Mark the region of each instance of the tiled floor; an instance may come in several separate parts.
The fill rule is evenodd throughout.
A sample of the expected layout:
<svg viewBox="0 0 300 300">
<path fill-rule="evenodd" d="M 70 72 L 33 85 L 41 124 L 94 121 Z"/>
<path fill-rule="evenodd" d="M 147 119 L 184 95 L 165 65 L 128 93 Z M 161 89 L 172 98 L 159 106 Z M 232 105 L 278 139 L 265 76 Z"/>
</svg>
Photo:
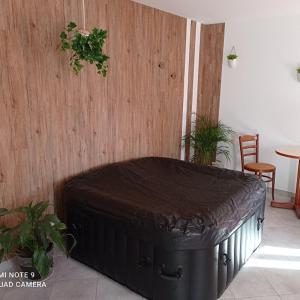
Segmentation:
<svg viewBox="0 0 300 300">
<path fill-rule="evenodd" d="M 222 297 L 221 299 L 276 300 L 300 300 L 300 220 L 297 219 L 293 211 L 270 208 L 268 203 L 266 211 L 266 218 L 263 242 L 260 248 L 252 257 L 238 275 Z M 53 276 L 47 282 L 47 288 L 0 288 L 0 295 L 1 299 L 10 300 L 42 300 L 46 299 L 57 300 L 74 300 L 78 299 L 91 300 L 142 300 L 142 297 L 139 296 L 102 275 L 71 259 L 67 259 L 58 252 L 55 255 L 55 267 Z"/>
</svg>

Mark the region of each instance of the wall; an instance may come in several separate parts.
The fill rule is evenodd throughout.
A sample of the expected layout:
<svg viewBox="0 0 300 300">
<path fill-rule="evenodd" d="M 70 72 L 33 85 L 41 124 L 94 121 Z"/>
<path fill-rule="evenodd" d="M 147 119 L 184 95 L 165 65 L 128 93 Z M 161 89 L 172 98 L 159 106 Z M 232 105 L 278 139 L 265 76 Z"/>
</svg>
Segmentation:
<svg viewBox="0 0 300 300">
<path fill-rule="evenodd" d="M 296 161 L 281 157 L 275 154 L 273 150 L 282 145 L 289 145 L 300 144 L 299 123 L 300 101 L 300 84 L 296 79 L 296 67 L 300 66 L 300 41 L 298 37 L 300 29 L 300 17 L 282 17 L 260 20 L 260 19 L 242 22 L 227 22 L 226 27 L 221 98 L 220 119 L 239 133 L 261 133 L 261 160 L 275 164 L 277 168 L 277 181 L 276 188 L 288 191 L 294 191 L 296 171 Z M 233 45 L 235 45 L 239 56 L 237 69 L 230 69 L 227 65 L 227 60 L 225 56 L 229 53 Z M 235 146 L 233 150 L 233 161 L 227 166 L 240 169 L 239 151 L 237 145 L 237 138 L 235 138 Z"/>
<path fill-rule="evenodd" d="M 183 135 L 188 134 L 194 129 L 196 115 L 205 115 L 209 117 L 213 120 L 217 121 L 219 116 L 219 110 L 221 83 L 224 42 L 224 31 L 225 23 L 215 24 L 202 24 L 199 22 L 191 21 L 190 28 L 187 29 L 189 38 L 186 45 L 189 49 L 186 53 L 186 70 L 185 74 L 187 81 L 185 85 L 186 109 L 183 107 L 183 116 L 186 110 L 186 118 L 183 118 Z M 193 150 L 190 147 L 188 141 L 182 151 L 181 159 L 189 160 L 193 154 Z"/>
<path fill-rule="evenodd" d="M 109 33 L 106 50 L 110 57 L 110 70 L 106 79 L 100 77 L 93 66 L 86 66 L 79 76 L 74 75 L 68 65 L 68 55 L 59 51 L 59 34 L 70 20 L 82 25 L 82 4 L 80 0 L 48 0 L 42 2 L 38 0 L 12 0 L 2 1 L 0 13 L 0 66 L 1 87 L 0 92 L 0 206 L 5 207 L 15 207 L 32 201 L 43 200 L 57 201 L 57 208 L 61 211 L 61 190 L 64 181 L 71 176 L 94 167 L 111 162 L 149 155 L 165 156 L 179 158 L 180 150 L 185 40 L 186 20 L 127 0 L 92 0 L 86 1 L 87 28 L 98 26 L 108 29 Z"/>
</svg>

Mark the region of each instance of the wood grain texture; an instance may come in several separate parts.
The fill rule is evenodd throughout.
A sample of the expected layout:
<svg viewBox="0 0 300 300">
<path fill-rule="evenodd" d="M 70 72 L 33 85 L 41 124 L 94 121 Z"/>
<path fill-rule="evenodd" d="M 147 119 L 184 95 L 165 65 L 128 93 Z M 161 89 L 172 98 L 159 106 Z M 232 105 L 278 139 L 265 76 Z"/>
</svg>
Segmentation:
<svg viewBox="0 0 300 300">
<path fill-rule="evenodd" d="M 214 121 L 218 121 L 219 115 L 220 94 L 221 88 L 222 64 L 223 59 L 224 39 L 225 24 L 216 24 L 202 25 L 201 30 L 201 47 L 200 52 L 199 75 L 198 103 L 197 108 L 197 114 L 201 115 L 205 115 L 209 117 Z"/>
<path fill-rule="evenodd" d="M 97 74 L 94 66 L 89 65 L 85 67 L 79 76 L 74 75 L 68 64 L 68 54 L 59 51 L 59 34 L 70 20 L 82 25 L 81 0 L 45 0 L 42 5 L 39 0 L 11 0 L 1 2 L 0 17 L 0 37 L 2 48 L 0 52 L 1 76 L 0 101 L 0 188 L 1 206 L 11 208 L 33 201 L 48 200 L 52 203 L 56 202 L 56 207 L 61 213 L 62 207 L 61 194 L 63 183 L 71 176 L 104 164 L 136 157 L 155 155 L 179 158 L 180 152 L 186 20 L 127 0 L 86 0 L 86 12 L 87 28 L 96 27 L 108 28 L 109 34 L 106 50 L 110 57 L 110 68 L 107 78 L 102 78 Z"/>
</svg>

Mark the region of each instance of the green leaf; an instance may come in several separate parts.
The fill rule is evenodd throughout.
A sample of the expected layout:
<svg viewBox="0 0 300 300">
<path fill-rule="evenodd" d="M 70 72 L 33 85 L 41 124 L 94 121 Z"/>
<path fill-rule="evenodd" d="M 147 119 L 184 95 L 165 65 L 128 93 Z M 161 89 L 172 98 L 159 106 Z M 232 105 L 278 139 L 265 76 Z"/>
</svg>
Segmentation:
<svg viewBox="0 0 300 300">
<path fill-rule="evenodd" d="M 75 22 L 71 21 L 68 25 L 67 27 L 67 31 L 69 31 L 69 32 L 76 28 L 77 26 Z"/>
<path fill-rule="evenodd" d="M 64 51 L 71 48 L 71 47 L 69 43 L 65 41 L 63 41 L 61 46 L 61 50 Z"/>
<path fill-rule="evenodd" d="M 27 213 L 28 208 L 26 207 L 20 207 L 18 208 L 9 210 L 5 208 L 0 208 L 0 216 L 2 216 L 18 213 Z"/>
<path fill-rule="evenodd" d="M 10 230 L 10 228 L 9 228 L 4 225 L 0 225 L 0 234 L 4 233 Z"/>
<path fill-rule="evenodd" d="M 19 227 L 19 235 L 20 244 L 22 248 L 25 247 L 27 241 L 31 239 L 32 239 L 32 224 L 28 222 L 24 221 L 26 222 L 21 223 Z"/>
<path fill-rule="evenodd" d="M 61 233 L 62 230 L 66 229 L 66 227 L 64 223 L 60 222 L 56 215 L 52 214 L 48 214 L 44 216 L 44 218 L 40 221 L 39 226 L 39 233 L 43 232 L 54 244 L 63 251 L 65 251 L 65 245 L 63 237 Z"/>
<path fill-rule="evenodd" d="M 27 215 L 31 215 L 31 209 L 30 205 L 26 206 L 25 206 L 10 210 L 9 212 L 10 214 L 19 213 L 23 213 Z"/>
<path fill-rule="evenodd" d="M 49 206 L 49 202 L 46 201 L 42 202 L 44 201 L 40 202 L 39 202 L 35 205 L 34 205 L 32 209 L 33 213 L 34 220 L 38 220 Z"/>
<path fill-rule="evenodd" d="M 48 223 L 50 225 L 51 222 L 55 224 L 59 223 L 60 221 L 56 215 L 54 214 L 46 214 L 41 221 L 41 223 L 45 223 L 44 224 Z"/>
<path fill-rule="evenodd" d="M 53 242 L 61 251 L 65 252 L 65 243 L 64 239 L 62 235 L 59 231 L 55 230 L 51 230 L 49 234 L 49 236 Z"/>
<path fill-rule="evenodd" d="M 227 57 L 228 60 L 234 60 L 238 58 L 239 57 L 235 54 L 229 54 Z"/>
<path fill-rule="evenodd" d="M 1 263 L 4 257 L 4 249 L 0 249 L 0 261 Z"/>
<path fill-rule="evenodd" d="M 0 208 L 0 216 L 4 216 L 8 214 L 9 213 L 8 209 L 4 208 Z"/>
<path fill-rule="evenodd" d="M 61 222 L 55 214 L 48 214 L 44 216 L 44 217 L 40 222 L 41 225 L 44 226 L 45 230 L 48 232 L 54 228 L 59 231 L 66 229 L 66 228 L 65 224 Z"/>
<path fill-rule="evenodd" d="M 67 36 L 66 32 L 62 31 L 64 32 L 61 32 L 60 37 L 62 39 L 66 39 L 67 37 Z"/>
<path fill-rule="evenodd" d="M 19 246 L 19 244 L 18 239 L 15 239 L 13 235 L 10 234 L 10 231 L 8 231 L 3 234 L 0 235 L 0 241 L 1 249 L 3 249 L 4 256 L 6 256 L 13 251 L 13 249 Z"/>
<path fill-rule="evenodd" d="M 38 248 L 36 249 L 35 250 L 32 259 L 33 266 L 36 268 L 42 278 L 46 277 L 49 273 L 51 265 L 51 261 L 47 255 L 46 251 L 43 249 Z"/>
</svg>

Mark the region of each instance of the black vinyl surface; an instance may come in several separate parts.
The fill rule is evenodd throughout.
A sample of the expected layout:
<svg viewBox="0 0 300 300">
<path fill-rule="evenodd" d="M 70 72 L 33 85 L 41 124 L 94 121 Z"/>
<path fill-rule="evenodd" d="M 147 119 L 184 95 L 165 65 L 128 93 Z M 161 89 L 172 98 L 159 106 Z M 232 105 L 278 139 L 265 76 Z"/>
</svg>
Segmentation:
<svg viewBox="0 0 300 300">
<path fill-rule="evenodd" d="M 217 239 L 211 239 L 212 234 L 206 239 L 205 230 L 180 230 L 173 227 L 162 227 L 150 222 L 158 211 L 152 209 L 148 222 L 137 222 L 135 218 L 141 218 L 140 210 L 142 206 L 144 210 L 144 215 L 148 216 L 147 212 L 148 204 L 138 206 L 138 209 L 133 209 L 136 214 L 134 218 L 119 212 L 119 199 L 110 207 L 104 209 L 98 204 L 101 199 L 94 196 L 102 193 L 97 191 L 90 192 L 96 185 L 87 187 L 87 174 L 77 178 L 66 185 L 66 209 L 68 230 L 76 237 L 77 245 L 70 256 L 108 276 L 148 299 L 159 300 L 216 300 L 225 290 L 247 260 L 260 244 L 262 236 L 265 196 L 265 186 L 252 177 L 245 177 L 237 172 L 226 170 L 205 169 L 201 171 L 206 175 L 201 179 L 209 177 L 208 187 L 215 178 L 215 182 L 224 182 L 226 178 L 222 178 L 220 174 L 227 175 L 227 190 L 223 192 L 228 196 L 233 191 L 230 197 L 221 198 L 226 202 L 225 208 L 243 201 L 255 201 L 241 206 L 250 208 L 246 214 L 242 208 L 239 212 L 242 216 L 233 228 L 223 224 L 232 224 L 230 219 L 227 223 L 223 216 L 219 216 L 222 222 L 216 221 L 211 224 L 211 233 L 216 232 Z M 201 170 L 180 163 L 180 168 L 174 171 L 173 176 L 183 168 L 192 168 L 192 172 L 185 170 L 190 175 Z M 227 215 L 227 210 L 223 207 L 221 211 L 217 209 L 206 215 L 214 217 L 222 211 Z M 208 194 L 215 197 L 221 194 L 219 187 L 215 187 L 216 194 L 210 187 Z M 200 208 L 202 199 L 209 201 L 207 196 L 199 194 Z M 164 211 L 165 215 L 173 211 L 169 204 Z M 104 201 L 106 205 L 115 200 L 111 198 Z M 201 182 L 202 191 L 207 184 Z M 126 200 L 131 193 L 129 189 L 126 194 Z M 143 201 L 149 201 L 148 194 Z M 166 203 L 170 203 L 172 198 L 168 198 Z M 183 213 L 188 214 L 191 210 L 187 210 Z M 182 213 L 178 219 L 184 218 Z M 233 182 L 237 178 L 237 185 Z M 177 203 L 174 208 L 178 208 Z"/>
<path fill-rule="evenodd" d="M 95 211 L 100 211 L 119 218 L 133 228 L 141 228 L 166 249 L 195 249 L 212 247 L 223 240 L 238 226 L 261 205 L 265 197 L 265 184 L 255 176 L 235 171 L 211 167 L 203 167 L 190 163 L 173 159 L 157 157 L 148 157 L 105 166 L 74 178 L 65 184 L 65 195 L 67 200 L 76 201 L 80 205 Z"/>
</svg>

